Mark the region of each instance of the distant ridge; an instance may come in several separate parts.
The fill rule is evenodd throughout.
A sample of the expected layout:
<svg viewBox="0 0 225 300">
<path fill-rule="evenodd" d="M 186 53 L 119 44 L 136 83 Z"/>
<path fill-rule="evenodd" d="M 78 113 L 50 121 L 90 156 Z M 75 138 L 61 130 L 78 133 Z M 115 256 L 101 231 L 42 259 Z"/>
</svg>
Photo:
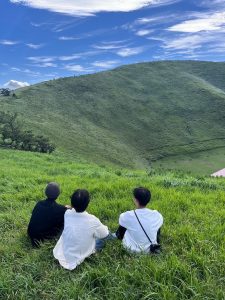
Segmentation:
<svg viewBox="0 0 225 300">
<path fill-rule="evenodd" d="M 127 65 L 113 70 L 85 76 L 64 78 L 53 80 L 21 89 L 16 91 L 17 99 L 0 97 L 0 109 L 18 112 L 25 125 L 38 133 L 43 133 L 56 143 L 58 151 L 71 154 L 75 157 L 100 164 L 114 164 L 122 166 L 140 168 L 149 166 L 152 162 L 179 155 L 188 155 L 214 149 L 223 149 L 225 145 L 225 63 L 186 61 L 164 61 Z"/>
</svg>

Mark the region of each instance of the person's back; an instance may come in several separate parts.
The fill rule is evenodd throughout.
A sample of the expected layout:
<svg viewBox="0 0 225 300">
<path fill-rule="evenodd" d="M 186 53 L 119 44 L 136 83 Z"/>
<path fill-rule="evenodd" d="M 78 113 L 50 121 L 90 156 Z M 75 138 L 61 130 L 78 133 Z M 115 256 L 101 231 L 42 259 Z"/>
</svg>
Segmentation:
<svg viewBox="0 0 225 300">
<path fill-rule="evenodd" d="M 96 240 L 106 238 L 109 233 L 108 228 L 101 223 L 99 219 L 85 211 L 89 203 L 89 193 L 85 190 L 78 190 L 71 196 L 71 203 L 73 207 L 71 210 L 66 211 L 64 221 L 64 229 L 60 238 L 55 247 L 53 251 L 54 256 L 65 269 L 72 270 L 76 268 L 76 266 L 83 262 L 85 258 L 89 256 L 95 252 L 96 246 Z"/>
<path fill-rule="evenodd" d="M 32 214 L 28 227 L 28 233 L 34 246 L 38 246 L 40 241 L 44 241 L 46 239 L 50 239 L 56 236 L 62 231 L 64 224 L 64 214 L 67 208 L 55 202 L 60 193 L 59 186 L 55 183 L 50 183 L 46 188 L 45 192 L 48 199 L 41 201 L 39 201 L 34 208 Z"/>
<path fill-rule="evenodd" d="M 123 240 L 123 246 L 133 252 L 144 252 L 148 253 L 151 244 L 157 244 L 159 236 L 160 228 L 163 223 L 163 218 L 161 214 L 157 211 L 146 208 L 146 206 L 149 202 L 151 197 L 150 191 L 144 188 L 138 188 L 134 190 L 134 199 L 137 209 L 120 214 L 119 223 L 120 227 L 118 229 L 116 234 L 119 239 Z M 150 244 L 149 238 L 152 242 Z"/>
</svg>

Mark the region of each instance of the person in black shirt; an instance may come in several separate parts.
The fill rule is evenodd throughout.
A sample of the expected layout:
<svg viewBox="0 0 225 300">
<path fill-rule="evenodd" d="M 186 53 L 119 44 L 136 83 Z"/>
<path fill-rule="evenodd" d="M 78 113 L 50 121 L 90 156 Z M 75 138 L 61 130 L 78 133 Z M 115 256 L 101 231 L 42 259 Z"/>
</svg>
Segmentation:
<svg viewBox="0 0 225 300">
<path fill-rule="evenodd" d="M 57 203 L 56 200 L 60 194 L 60 189 L 57 183 L 52 182 L 47 185 L 45 192 L 47 199 L 39 202 L 35 205 L 32 214 L 28 227 L 28 234 L 31 240 L 33 246 L 39 247 L 37 246 L 46 239 L 50 239 L 56 237 L 62 230 L 64 226 L 64 213 L 68 207 L 63 206 Z"/>
</svg>

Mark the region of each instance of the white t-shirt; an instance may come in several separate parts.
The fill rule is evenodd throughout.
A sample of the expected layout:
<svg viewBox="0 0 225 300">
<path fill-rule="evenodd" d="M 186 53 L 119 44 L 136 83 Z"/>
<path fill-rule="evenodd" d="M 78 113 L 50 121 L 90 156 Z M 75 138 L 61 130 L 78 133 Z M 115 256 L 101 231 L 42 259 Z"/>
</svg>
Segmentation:
<svg viewBox="0 0 225 300">
<path fill-rule="evenodd" d="M 127 229 L 123 239 L 123 246 L 133 252 L 149 252 L 150 243 L 139 223 L 135 215 L 133 210 L 121 214 L 119 220 L 119 224 Z M 159 229 L 163 223 L 163 217 L 159 212 L 155 210 L 151 210 L 147 208 L 141 209 L 135 209 L 136 213 L 141 223 L 153 244 L 157 243 L 157 233 Z"/>
<path fill-rule="evenodd" d="M 96 239 L 101 239 L 106 237 L 109 233 L 107 226 L 103 225 L 98 218 L 86 212 L 81 213 L 77 213 L 74 209 L 70 209 L 65 212 L 64 221 L 64 229 L 61 236 L 56 245 L 53 251 L 54 256 L 65 269 L 72 270 L 76 268 L 80 264 L 84 261 L 85 258 L 89 256 L 95 252 L 95 247 Z"/>
</svg>

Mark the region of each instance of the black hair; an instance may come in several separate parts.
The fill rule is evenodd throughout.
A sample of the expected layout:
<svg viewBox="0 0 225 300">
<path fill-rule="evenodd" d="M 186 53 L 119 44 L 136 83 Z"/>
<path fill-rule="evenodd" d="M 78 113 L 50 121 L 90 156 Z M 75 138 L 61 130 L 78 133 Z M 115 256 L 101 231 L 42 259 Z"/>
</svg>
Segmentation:
<svg viewBox="0 0 225 300">
<path fill-rule="evenodd" d="M 141 206 L 145 206 L 149 203 L 151 198 L 151 194 L 150 190 L 149 190 L 146 188 L 142 187 L 138 187 L 133 190 L 133 194 L 135 198 Z"/>
<path fill-rule="evenodd" d="M 85 211 L 88 206 L 88 205 L 90 201 L 90 196 L 88 191 L 84 189 L 79 189 L 75 190 L 71 197 L 71 203 L 72 207 L 77 211 L 75 212 L 80 212 L 80 213 Z"/>
<path fill-rule="evenodd" d="M 45 193 L 48 199 L 52 200 L 56 200 L 60 194 L 60 188 L 58 184 L 54 182 L 51 182 L 46 186 Z"/>
</svg>

